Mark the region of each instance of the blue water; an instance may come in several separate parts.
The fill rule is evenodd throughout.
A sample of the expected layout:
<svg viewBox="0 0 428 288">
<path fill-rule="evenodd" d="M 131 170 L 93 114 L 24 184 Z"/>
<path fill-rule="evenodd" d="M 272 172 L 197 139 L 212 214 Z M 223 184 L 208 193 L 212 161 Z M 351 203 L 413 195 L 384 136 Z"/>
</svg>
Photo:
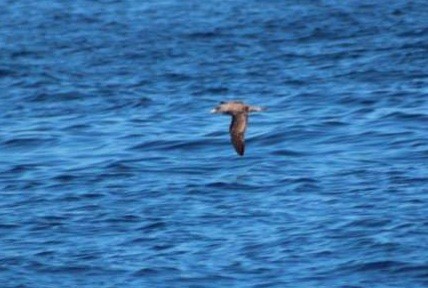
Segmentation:
<svg viewBox="0 0 428 288">
<path fill-rule="evenodd" d="M 337 0 L 301 1 L 206 1 L 188 0 L 10 1 L 2 0 L 0 34 L 0 268 L 0 287 L 375 287 L 428 287 L 428 6 L 425 1 L 341 1 Z M 208 114 L 218 102 L 234 99 L 268 108 L 265 112 L 252 115 L 246 137 L 246 155 L 240 158 L 232 148 L 228 133 L 229 117 Z"/>
</svg>

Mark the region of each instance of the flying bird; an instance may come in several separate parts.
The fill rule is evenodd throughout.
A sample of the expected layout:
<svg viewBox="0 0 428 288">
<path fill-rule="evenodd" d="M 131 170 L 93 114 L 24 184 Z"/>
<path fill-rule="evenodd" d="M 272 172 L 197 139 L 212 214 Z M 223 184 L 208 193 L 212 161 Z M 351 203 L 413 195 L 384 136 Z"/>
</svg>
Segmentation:
<svg viewBox="0 0 428 288">
<path fill-rule="evenodd" d="M 229 128 L 229 132 L 231 136 L 231 141 L 236 151 L 240 156 L 244 156 L 245 147 L 245 143 L 244 136 L 248 123 L 248 114 L 251 112 L 258 112 L 264 110 L 260 107 L 254 106 L 250 106 L 240 101 L 233 101 L 229 102 L 221 102 L 218 106 L 211 110 L 211 113 L 223 114 L 232 115 L 232 120 Z"/>
</svg>

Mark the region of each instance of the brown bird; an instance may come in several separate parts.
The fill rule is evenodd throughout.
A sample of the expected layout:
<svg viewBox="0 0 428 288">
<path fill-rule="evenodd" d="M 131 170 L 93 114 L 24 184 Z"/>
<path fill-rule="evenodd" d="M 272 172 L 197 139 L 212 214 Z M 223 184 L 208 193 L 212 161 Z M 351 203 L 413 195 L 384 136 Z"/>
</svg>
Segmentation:
<svg viewBox="0 0 428 288">
<path fill-rule="evenodd" d="M 211 113 L 227 114 L 232 116 L 232 120 L 229 129 L 230 134 L 232 143 L 236 151 L 240 156 L 244 155 L 245 145 L 244 135 L 248 124 L 248 114 L 251 112 L 258 112 L 264 110 L 260 107 L 254 106 L 250 106 L 240 101 L 232 101 L 230 102 L 222 102 L 215 108 L 211 110 Z"/>
</svg>

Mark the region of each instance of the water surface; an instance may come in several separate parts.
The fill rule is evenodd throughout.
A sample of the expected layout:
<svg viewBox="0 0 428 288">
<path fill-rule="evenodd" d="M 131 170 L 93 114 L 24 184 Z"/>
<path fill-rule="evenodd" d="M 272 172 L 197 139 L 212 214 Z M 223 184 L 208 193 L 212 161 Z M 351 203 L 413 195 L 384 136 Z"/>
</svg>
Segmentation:
<svg viewBox="0 0 428 288">
<path fill-rule="evenodd" d="M 389 3 L 366 1 L 172 1 L 78 1 L 2 1 L 0 84 L 0 279 L 3 287 L 410 287 L 428 287 L 428 97 L 428 7 L 424 1 L 396 1 Z M 218 102 L 233 99 L 267 107 L 268 111 L 251 116 L 244 158 L 235 155 L 228 136 L 229 117 L 208 114 Z"/>
</svg>

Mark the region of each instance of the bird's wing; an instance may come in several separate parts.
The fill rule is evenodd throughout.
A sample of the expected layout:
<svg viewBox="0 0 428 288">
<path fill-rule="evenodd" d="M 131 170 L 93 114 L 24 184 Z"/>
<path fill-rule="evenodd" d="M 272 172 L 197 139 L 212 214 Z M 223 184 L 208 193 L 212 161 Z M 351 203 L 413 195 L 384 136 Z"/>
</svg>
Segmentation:
<svg viewBox="0 0 428 288">
<path fill-rule="evenodd" d="M 242 156 L 244 154 L 245 146 L 244 136 L 248 121 L 248 114 L 246 113 L 240 113 L 232 116 L 232 120 L 229 131 L 231 136 L 231 140 L 234 147 L 237 153 Z"/>
</svg>

